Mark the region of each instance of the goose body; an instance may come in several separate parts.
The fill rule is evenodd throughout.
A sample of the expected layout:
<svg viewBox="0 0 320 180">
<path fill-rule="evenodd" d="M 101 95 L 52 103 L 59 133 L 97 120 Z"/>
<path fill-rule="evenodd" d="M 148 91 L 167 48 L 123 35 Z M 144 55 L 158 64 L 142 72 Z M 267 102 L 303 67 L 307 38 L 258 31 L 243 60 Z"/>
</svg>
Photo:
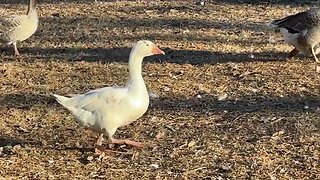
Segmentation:
<svg viewBox="0 0 320 180">
<path fill-rule="evenodd" d="M 143 143 L 127 140 L 116 139 L 112 138 L 118 127 L 124 126 L 131 123 L 139 118 L 147 111 L 149 104 L 149 97 L 147 89 L 142 76 L 142 61 L 145 56 L 149 56 L 155 54 L 164 54 L 164 52 L 159 49 L 151 41 L 138 41 L 134 46 L 130 54 L 129 63 L 129 80 L 125 87 L 106 87 L 90 91 L 84 94 L 75 95 L 71 98 L 58 95 L 54 95 L 57 101 L 72 113 L 76 120 L 79 124 L 92 130 L 100 134 L 97 145 L 101 146 L 103 138 L 103 134 L 107 135 L 111 143 L 126 144 L 141 147 Z"/>
<path fill-rule="evenodd" d="M 125 125 L 129 124 L 143 115 L 146 111 L 148 107 L 149 103 L 149 99 L 147 91 L 145 85 L 141 83 L 140 86 L 140 94 L 132 94 L 128 92 L 130 90 L 126 87 L 107 87 L 87 92 L 87 93 L 78 95 L 71 98 L 63 97 L 65 96 L 54 95 L 60 104 L 70 111 L 80 125 L 90 129 L 96 132 L 102 132 L 104 127 L 108 134 L 114 134 L 117 128 Z M 127 108 L 130 111 L 126 111 Z"/>
<path fill-rule="evenodd" d="M 316 56 L 316 54 L 320 53 L 320 47 L 319 49 L 320 39 L 320 9 L 312 9 L 307 11 L 298 13 L 294 15 L 288 16 L 284 18 L 275 20 L 270 23 L 273 26 L 279 28 L 285 42 L 296 47 L 289 53 L 289 57 L 293 57 L 295 55 L 299 52 L 307 56 L 313 56 L 316 62 L 320 62 L 319 61 Z"/>
<path fill-rule="evenodd" d="M 36 9 L 36 0 L 29 0 L 28 11 L 26 15 L 18 15 L 4 16 L 0 17 L 0 43 L 4 44 L 9 45 L 13 44 L 15 52 L 15 55 L 19 55 L 19 52 L 17 48 L 17 42 L 20 42 L 25 40 L 31 36 L 36 32 L 38 25 L 38 15 Z"/>
</svg>

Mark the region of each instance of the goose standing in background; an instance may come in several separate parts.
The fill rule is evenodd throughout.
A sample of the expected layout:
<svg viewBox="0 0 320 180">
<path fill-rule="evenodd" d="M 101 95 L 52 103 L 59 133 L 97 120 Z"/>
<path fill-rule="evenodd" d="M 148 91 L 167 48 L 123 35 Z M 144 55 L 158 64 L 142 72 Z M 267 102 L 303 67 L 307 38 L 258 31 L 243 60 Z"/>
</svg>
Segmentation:
<svg viewBox="0 0 320 180">
<path fill-rule="evenodd" d="M 150 41 L 143 40 L 136 43 L 131 51 L 129 59 L 129 77 L 127 85 L 123 87 L 106 87 L 90 91 L 84 94 L 76 95 L 70 98 L 58 95 L 53 95 L 59 103 L 71 112 L 79 124 L 90 129 L 95 132 L 99 133 L 99 137 L 96 144 L 101 148 L 104 134 L 108 136 L 110 142 L 116 144 L 126 144 L 138 147 L 143 147 L 142 143 L 133 141 L 126 139 L 115 139 L 112 137 L 118 128 L 131 123 L 140 117 L 146 112 L 149 105 L 149 97 L 147 89 L 142 76 L 142 61 L 144 57 L 159 54 L 164 54 L 164 52 L 158 48 L 155 44 Z M 96 152 L 98 153 L 99 149 L 95 148 Z"/>
<path fill-rule="evenodd" d="M 8 45 L 13 45 L 14 47 L 15 55 L 19 55 L 19 52 L 17 48 L 17 42 L 20 42 L 25 40 L 31 36 L 36 32 L 38 25 L 38 16 L 36 8 L 36 0 L 29 0 L 27 15 L 14 15 L 4 16 L 0 17 L 0 43 Z"/>
<path fill-rule="evenodd" d="M 320 62 L 316 56 L 320 51 L 319 45 L 320 41 L 320 9 L 312 9 L 307 11 L 298 13 L 294 15 L 288 16 L 282 19 L 275 20 L 271 22 L 271 26 L 280 28 L 280 31 L 282 34 L 285 42 L 295 47 L 288 55 L 289 58 L 294 56 L 300 52 L 307 56 L 312 56 L 316 62 Z"/>
</svg>

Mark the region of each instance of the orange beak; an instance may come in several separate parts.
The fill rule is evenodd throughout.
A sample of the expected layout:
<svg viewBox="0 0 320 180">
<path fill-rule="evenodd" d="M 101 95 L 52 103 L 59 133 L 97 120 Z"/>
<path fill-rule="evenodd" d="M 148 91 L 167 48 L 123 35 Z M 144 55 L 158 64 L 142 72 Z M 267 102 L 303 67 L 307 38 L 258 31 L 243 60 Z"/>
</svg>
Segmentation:
<svg viewBox="0 0 320 180">
<path fill-rule="evenodd" d="M 164 55 L 166 53 L 157 47 L 155 45 L 152 50 L 152 53 L 155 54 L 160 54 Z"/>
</svg>

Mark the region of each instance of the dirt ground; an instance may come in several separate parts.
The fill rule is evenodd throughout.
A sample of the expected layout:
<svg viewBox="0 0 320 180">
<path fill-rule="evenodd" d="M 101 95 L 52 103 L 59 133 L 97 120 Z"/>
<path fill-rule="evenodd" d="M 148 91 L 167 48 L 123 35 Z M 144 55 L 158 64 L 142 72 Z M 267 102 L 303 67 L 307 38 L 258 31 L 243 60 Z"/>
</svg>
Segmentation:
<svg viewBox="0 0 320 180">
<path fill-rule="evenodd" d="M 89 1 L 42 1 L 38 8 L 40 16 L 40 25 L 36 34 L 29 39 L 18 44 L 21 56 L 15 58 L 12 47 L 1 46 L 0 53 L 0 179 L 272 179 L 320 179 L 320 116 L 320 98 L 319 76 L 316 64 L 313 59 L 300 55 L 291 59 L 286 59 L 286 55 L 293 48 L 281 42 L 281 36 L 266 25 L 270 20 L 311 8 L 313 4 L 298 5 L 281 3 L 277 4 L 268 3 L 252 4 L 234 2 L 212 1 L 203 6 L 196 5 L 191 1 L 156 1 L 142 2 L 124 1 L 112 2 L 87 0 Z M 148 39 L 153 41 L 168 54 L 164 56 L 156 56 L 144 59 L 143 75 L 149 90 L 153 95 L 147 113 L 132 124 L 121 128 L 116 132 L 115 137 L 128 138 L 145 143 L 145 148 L 138 149 L 127 146 L 109 146 L 115 153 L 102 158 L 93 156 L 92 149 L 98 135 L 79 127 L 72 116 L 49 95 L 53 93 L 61 94 L 80 93 L 100 87 L 124 84 L 127 79 L 127 63 L 129 52 L 134 42 L 141 39 Z M 26 6 L 24 1 L 11 0 L 0 3 L 1 14 L 25 13 Z"/>
</svg>

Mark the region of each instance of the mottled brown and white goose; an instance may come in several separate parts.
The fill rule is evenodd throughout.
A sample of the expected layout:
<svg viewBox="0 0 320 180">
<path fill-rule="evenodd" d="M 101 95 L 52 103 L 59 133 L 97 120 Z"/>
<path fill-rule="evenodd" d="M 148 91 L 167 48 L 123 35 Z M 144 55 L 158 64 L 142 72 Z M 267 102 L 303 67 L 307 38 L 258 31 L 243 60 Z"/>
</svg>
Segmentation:
<svg viewBox="0 0 320 180">
<path fill-rule="evenodd" d="M 38 25 L 38 16 L 36 8 L 36 0 L 29 0 L 27 15 L 14 15 L 4 16 L 0 17 L 0 43 L 8 45 L 13 45 L 14 47 L 15 55 L 19 55 L 19 52 L 17 48 L 17 42 L 20 42 L 25 40 L 31 36 L 36 32 Z"/>
<path fill-rule="evenodd" d="M 316 62 L 320 62 L 316 56 L 316 54 L 320 53 L 320 45 L 319 47 L 320 39 L 320 9 L 312 9 L 307 11 L 298 13 L 294 15 L 291 15 L 281 19 L 275 20 L 270 23 L 272 26 L 280 28 L 280 31 L 282 34 L 285 42 L 296 47 L 289 53 L 288 57 L 292 57 L 300 52 L 307 56 L 312 56 Z"/>
<path fill-rule="evenodd" d="M 159 54 L 164 54 L 164 52 L 158 48 L 152 41 L 143 40 L 137 42 L 134 46 L 130 54 L 129 61 L 129 78 L 126 86 L 120 87 L 106 87 L 90 91 L 84 94 L 75 95 L 71 98 L 58 95 L 53 95 L 59 103 L 71 112 L 79 124 L 92 130 L 100 134 L 96 144 L 100 147 L 102 145 L 103 135 L 106 135 L 111 143 L 118 144 L 126 144 L 138 147 L 143 147 L 142 143 L 126 139 L 116 139 L 112 137 L 113 135 L 119 127 L 124 126 L 131 123 L 143 115 L 146 111 L 149 105 L 149 96 L 142 75 L 142 61 L 144 57 Z"/>
</svg>

